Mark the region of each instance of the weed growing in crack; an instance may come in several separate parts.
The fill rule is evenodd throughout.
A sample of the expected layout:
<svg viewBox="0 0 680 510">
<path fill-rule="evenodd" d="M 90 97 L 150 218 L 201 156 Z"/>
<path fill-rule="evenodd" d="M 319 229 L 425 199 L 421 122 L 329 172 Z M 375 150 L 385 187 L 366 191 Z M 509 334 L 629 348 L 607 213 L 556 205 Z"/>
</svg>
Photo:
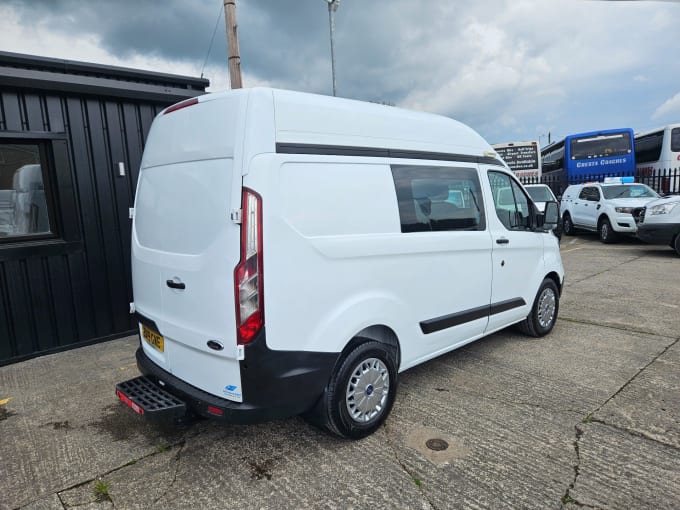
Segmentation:
<svg viewBox="0 0 680 510">
<path fill-rule="evenodd" d="M 587 424 L 592 423 L 593 421 L 593 419 L 591 415 L 588 415 L 582 419 L 582 423 Z"/>
<path fill-rule="evenodd" d="M 110 486 L 110 482 L 107 482 L 100 479 L 96 479 L 94 483 L 93 491 L 97 502 L 112 501 L 109 493 Z"/>
<path fill-rule="evenodd" d="M 568 495 L 564 495 L 561 499 L 562 504 L 565 504 L 576 503 L 576 500 L 567 494 Z"/>
<path fill-rule="evenodd" d="M 423 486 L 423 484 L 422 480 L 421 480 L 416 477 L 412 475 L 411 474 L 411 478 L 415 485 L 419 487 L 419 488 Z"/>
</svg>

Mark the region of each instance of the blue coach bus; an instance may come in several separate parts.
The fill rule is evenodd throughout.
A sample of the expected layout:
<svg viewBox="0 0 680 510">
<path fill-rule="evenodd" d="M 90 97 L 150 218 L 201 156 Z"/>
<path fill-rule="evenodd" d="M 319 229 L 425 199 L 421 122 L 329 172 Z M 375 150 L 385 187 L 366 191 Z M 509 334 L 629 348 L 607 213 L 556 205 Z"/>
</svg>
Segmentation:
<svg viewBox="0 0 680 510">
<path fill-rule="evenodd" d="M 581 182 L 586 179 L 593 180 L 609 176 L 628 176 L 635 175 L 636 166 L 634 148 L 634 131 L 629 128 L 619 128 L 568 135 L 563 139 L 544 147 L 541 152 L 544 180 L 559 197 L 569 184 Z"/>
</svg>

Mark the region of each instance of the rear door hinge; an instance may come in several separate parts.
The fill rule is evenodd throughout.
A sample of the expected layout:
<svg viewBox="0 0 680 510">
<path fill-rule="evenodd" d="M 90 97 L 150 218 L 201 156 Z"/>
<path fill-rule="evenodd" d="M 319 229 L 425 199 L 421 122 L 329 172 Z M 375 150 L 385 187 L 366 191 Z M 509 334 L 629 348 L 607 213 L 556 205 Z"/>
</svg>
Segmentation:
<svg viewBox="0 0 680 510">
<path fill-rule="evenodd" d="M 237 360 L 244 360 L 245 358 L 244 346 L 242 345 L 237 345 Z"/>
<path fill-rule="evenodd" d="M 230 215 L 231 221 L 237 224 L 241 224 L 242 222 L 242 209 L 236 209 L 231 211 Z"/>
<path fill-rule="evenodd" d="M 134 208 L 129 208 L 129 218 L 132 219 L 135 217 L 135 208 L 133 207 Z"/>
</svg>

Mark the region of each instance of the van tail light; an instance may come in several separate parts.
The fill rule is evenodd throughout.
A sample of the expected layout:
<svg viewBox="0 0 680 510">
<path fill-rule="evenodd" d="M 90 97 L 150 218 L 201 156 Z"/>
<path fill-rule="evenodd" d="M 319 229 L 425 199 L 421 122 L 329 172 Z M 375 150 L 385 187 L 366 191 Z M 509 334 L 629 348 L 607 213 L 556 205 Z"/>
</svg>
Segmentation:
<svg viewBox="0 0 680 510">
<path fill-rule="evenodd" d="M 234 273 L 237 337 L 237 344 L 247 344 L 258 334 L 264 325 L 263 266 L 262 233 L 262 201 L 260 196 L 252 190 L 244 187 L 242 195 L 242 215 L 240 252 L 240 262 L 236 267 Z"/>
</svg>

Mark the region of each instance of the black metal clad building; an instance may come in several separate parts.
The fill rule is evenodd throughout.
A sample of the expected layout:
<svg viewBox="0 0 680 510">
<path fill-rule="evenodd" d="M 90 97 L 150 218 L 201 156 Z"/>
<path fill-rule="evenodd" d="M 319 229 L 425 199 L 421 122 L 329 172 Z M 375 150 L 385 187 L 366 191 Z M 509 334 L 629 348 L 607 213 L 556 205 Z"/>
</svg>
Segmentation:
<svg viewBox="0 0 680 510">
<path fill-rule="evenodd" d="M 129 208 L 133 207 L 136 184 L 145 139 L 154 116 L 168 105 L 203 93 L 210 82 L 201 79 L 0 52 L 0 365 L 48 352 L 122 336 L 136 329 L 128 309 L 132 294 L 131 285 Z"/>
</svg>

